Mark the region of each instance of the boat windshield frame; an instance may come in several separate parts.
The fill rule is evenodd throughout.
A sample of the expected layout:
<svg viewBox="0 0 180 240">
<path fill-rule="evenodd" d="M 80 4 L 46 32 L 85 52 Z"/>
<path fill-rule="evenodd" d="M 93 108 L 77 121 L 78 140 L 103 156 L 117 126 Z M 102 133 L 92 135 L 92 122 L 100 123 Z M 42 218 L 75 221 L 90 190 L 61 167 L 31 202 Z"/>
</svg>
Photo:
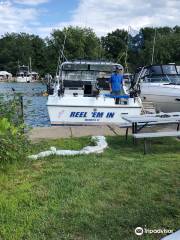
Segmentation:
<svg viewBox="0 0 180 240">
<path fill-rule="evenodd" d="M 61 70 L 64 71 L 96 71 L 101 72 L 113 72 L 116 66 L 118 66 L 122 68 L 123 70 L 123 66 L 121 64 L 105 62 L 66 62 L 61 65 Z"/>
<path fill-rule="evenodd" d="M 114 70 L 115 70 L 116 66 L 120 66 L 123 70 L 123 66 L 121 64 L 106 62 L 64 62 L 61 66 L 61 70 L 60 75 L 62 80 L 77 81 L 96 81 L 97 78 L 110 78 L 111 75 Z M 69 78 L 68 74 L 69 76 L 70 74 L 70 80 Z"/>
<path fill-rule="evenodd" d="M 176 66 L 175 64 L 154 64 L 156 65 L 151 65 L 144 68 L 141 78 L 142 80 L 143 78 L 144 82 L 155 83 L 159 83 L 157 82 L 163 83 L 167 83 L 171 84 L 180 85 L 180 66 Z"/>
<path fill-rule="evenodd" d="M 175 64 L 154 64 L 156 65 L 152 65 L 144 67 L 144 72 L 142 77 L 147 76 L 153 76 L 157 75 L 155 76 L 168 75 L 180 75 L 180 66 L 176 66 Z"/>
</svg>

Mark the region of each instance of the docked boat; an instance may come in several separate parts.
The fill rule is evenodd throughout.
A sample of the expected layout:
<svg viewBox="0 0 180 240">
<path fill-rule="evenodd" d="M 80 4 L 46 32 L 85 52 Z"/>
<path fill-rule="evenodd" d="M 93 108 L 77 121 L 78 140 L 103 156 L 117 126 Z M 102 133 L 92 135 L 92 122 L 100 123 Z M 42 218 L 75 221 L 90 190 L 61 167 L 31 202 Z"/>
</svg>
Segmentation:
<svg viewBox="0 0 180 240">
<path fill-rule="evenodd" d="M 121 117 L 125 115 L 136 115 L 141 114 L 142 106 L 141 99 L 133 94 L 129 95 L 124 88 L 125 95 L 121 96 L 116 96 L 116 98 L 120 98 L 120 102 L 115 101 L 115 96 L 109 95 L 109 79 L 113 70 L 118 64 L 109 62 L 91 61 L 66 61 L 60 65 L 58 81 L 54 87 L 48 85 L 48 90 L 49 94 L 47 104 L 50 120 L 52 125 L 87 125 L 96 124 L 94 125 L 111 123 L 118 124 L 126 122 Z"/>
<path fill-rule="evenodd" d="M 27 83 L 36 82 L 38 80 L 38 76 L 39 77 L 37 72 L 32 71 L 31 66 L 31 59 L 30 62 L 29 66 L 21 65 L 23 66 L 18 66 L 18 69 L 17 73 L 16 82 Z"/>
<path fill-rule="evenodd" d="M 0 82 L 8 82 L 12 81 L 12 74 L 6 71 L 0 71 Z"/>
<path fill-rule="evenodd" d="M 144 67 L 139 71 L 138 76 L 140 84 L 141 96 L 142 101 L 150 102 L 154 103 L 154 105 L 157 111 L 168 112 L 179 112 L 180 110 L 180 66 L 173 64 L 159 65 L 155 64 L 157 65 L 152 65 Z"/>
</svg>

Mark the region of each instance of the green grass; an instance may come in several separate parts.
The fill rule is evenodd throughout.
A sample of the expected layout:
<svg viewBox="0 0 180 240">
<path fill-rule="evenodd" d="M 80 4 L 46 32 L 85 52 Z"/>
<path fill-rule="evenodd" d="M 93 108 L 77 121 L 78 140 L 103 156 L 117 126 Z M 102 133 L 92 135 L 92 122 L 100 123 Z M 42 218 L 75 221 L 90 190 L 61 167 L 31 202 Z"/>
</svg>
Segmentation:
<svg viewBox="0 0 180 240">
<path fill-rule="evenodd" d="M 85 239 L 90 240 L 110 240 L 160 239 L 163 236 L 159 234 L 146 234 L 142 237 L 138 237 L 134 234 L 134 230 L 137 226 L 146 227 L 152 229 L 163 228 L 172 229 L 175 231 L 179 228 L 180 220 L 180 176 L 179 172 L 180 162 L 180 143 L 175 139 L 160 139 L 153 140 L 150 154 L 143 156 L 143 144 L 139 144 L 135 147 L 130 138 L 126 143 L 123 137 L 107 137 L 109 148 L 102 154 L 98 155 L 92 154 L 87 156 L 61 157 L 54 156 L 34 161 L 27 160 L 15 162 L 12 164 L 1 165 L 0 174 L 0 239 L 5 240 L 46 240 L 55 239 L 81 240 Z M 30 146 L 30 153 L 37 153 L 42 150 L 47 150 L 51 146 L 55 146 L 66 149 L 80 149 L 90 143 L 90 138 L 74 138 L 72 139 L 63 139 L 54 141 L 44 142 Z"/>
</svg>

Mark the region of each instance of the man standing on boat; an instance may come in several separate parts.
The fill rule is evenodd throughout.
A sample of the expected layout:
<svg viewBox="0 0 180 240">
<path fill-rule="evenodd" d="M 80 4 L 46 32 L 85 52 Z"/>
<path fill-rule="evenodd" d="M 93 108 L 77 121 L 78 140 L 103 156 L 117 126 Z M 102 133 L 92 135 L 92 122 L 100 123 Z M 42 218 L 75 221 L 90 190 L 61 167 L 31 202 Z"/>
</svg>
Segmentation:
<svg viewBox="0 0 180 240">
<path fill-rule="evenodd" d="M 115 96 L 123 95 L 124 94 L 123 87 L 123 77 L 122 70 L 123 70 L 121 66 L 117 66 L 115 67 L 115 71 L 111 76 L 111 77 L 109 81 L 110 91 L 111 94 Z M 116 98 L 115 101 L 116 104 L 119 104 L 120 99 L 118 98 Z"/>
</svg>

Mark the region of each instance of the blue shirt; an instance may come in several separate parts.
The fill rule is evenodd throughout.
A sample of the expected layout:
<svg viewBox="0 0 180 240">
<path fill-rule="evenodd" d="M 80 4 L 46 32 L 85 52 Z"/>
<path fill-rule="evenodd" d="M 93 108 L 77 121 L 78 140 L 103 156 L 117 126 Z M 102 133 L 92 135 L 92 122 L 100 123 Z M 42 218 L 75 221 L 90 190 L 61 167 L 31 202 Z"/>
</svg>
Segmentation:
<svg viewBox="0 0 180 240">
<path fill-rule="evenodd" d="M 112 90 L 113 91 L 120 91 L 122 87 L 123 77 L 123 75 L 115 73 L 114 72 L 111 76 L 110 80 L 109 80 L 111 84 Z"/>
</svg>

